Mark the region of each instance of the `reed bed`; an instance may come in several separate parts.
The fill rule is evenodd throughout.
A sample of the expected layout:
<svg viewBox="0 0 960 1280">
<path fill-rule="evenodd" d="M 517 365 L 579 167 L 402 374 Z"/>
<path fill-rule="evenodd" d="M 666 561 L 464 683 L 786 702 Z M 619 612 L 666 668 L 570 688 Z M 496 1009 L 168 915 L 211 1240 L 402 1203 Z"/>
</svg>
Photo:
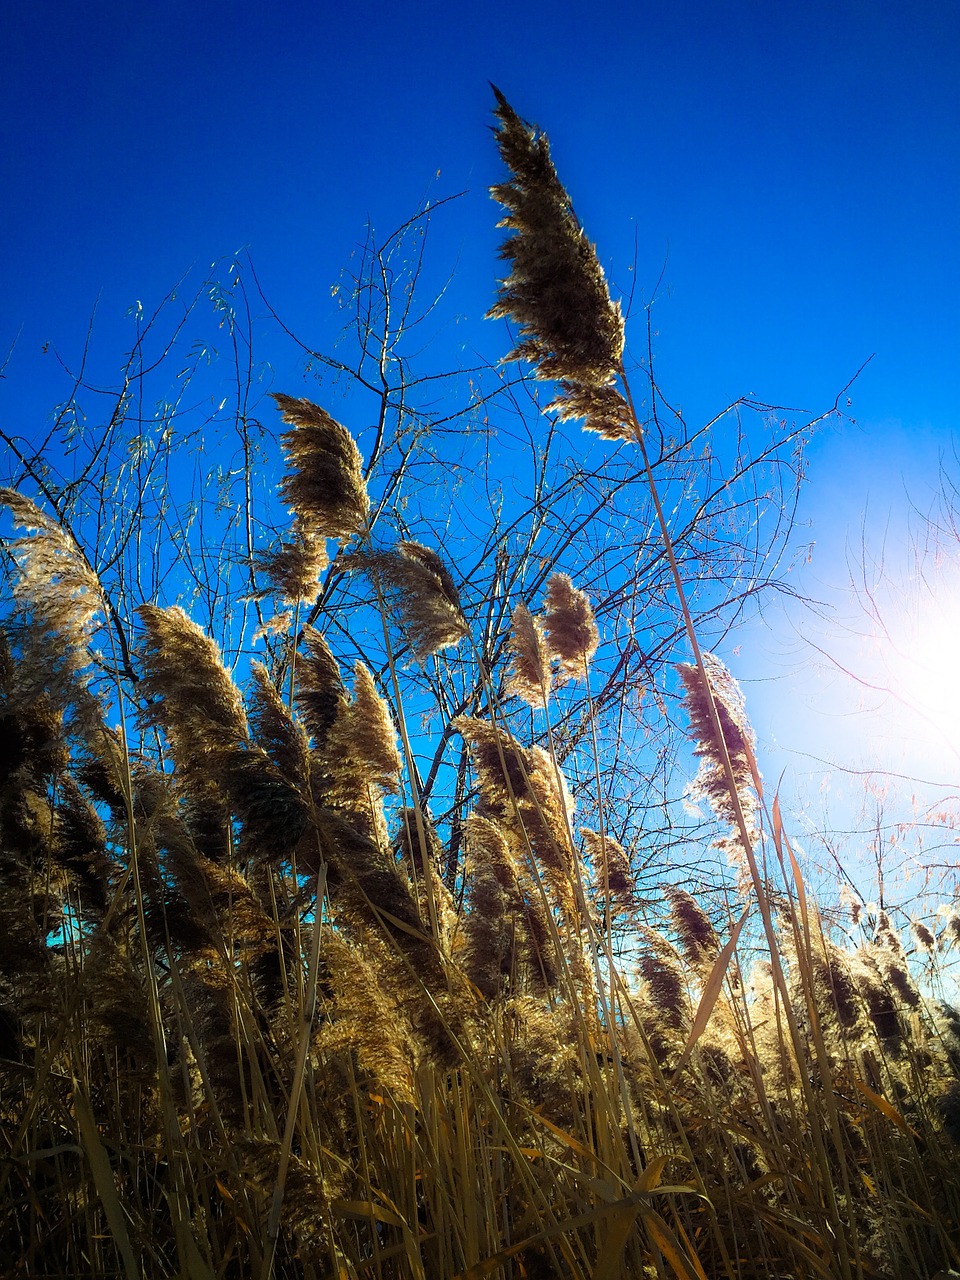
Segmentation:
<svg viewBox="0 0 960 1280">
<path fill-rule="evenodd" d="M 311 402 L 278 395 L 289 469 L 281 491 L 293 514 L 289 540 L 259 564 L 263 591 L 289 641 L 276 668 L 254 667 L 241 690 L 209 639 L 181 609 L 141 606 L 135 682 L 109 688 L 96 678 L 96 645 L 110 642 L 97 577 L 68 533 L 19 492 L 0 495 L 26 533 L 9 547 L 19 566 L 17 594 L 0 647 L 0 1185 L 0 1260 L 9 1277 L 95 1276 L 477 1280 L 481 1277 L 895 1280 L 960 1270 L 960 1016 L 918 983 L 917 955 L 930 967 L 957 939 L 955 912 L 901 935 L 884 912 L 859 917 L 855 942 L 831 925 L 808 891 L 776 805 L 764 794 L 745 708 L 732 675 L 700 646 L 687 614 L 692 661 L 680 671 L 700 771 L 694 786 L 724 825 L 734 911 L 666 884 L 659 918 L 641 918 L 627 850 L 606 830 L 580 830 L 549 731 L 541 744 L 519 739 L 491 682 L 485 711 L 453 723 L 469 747 L 476 800 L 461 839 L 467 855 L 455 884 L 448 883 L 448 840 L 421 803 L 397 663 L 378 681 L 362 663 L 344 673 L 322 631 L 304 625 L 333 538 L 349 546 L 350 569 L 366 576 L 387 638 L 402 634 L 418 661 L 472 638 L 451 565 L 420 543 L 374 547 L 361 456 L 348 430 Z M 548 145 L 497 95 L 498 141 L 511 177 L 494 191 L 506 208 L 508 274 L 493 311 L 518 325 L 517 357 L 560 386 L 552 409 L 647 455 L 622 361 L 623 319 L 551 162 Z M 507 697 L 523 699 L 548 722 L 557 684 L 589 681 L 598 632 L 587 597 L 558 573 L 541 601 L 515 601 Z"/>
</svg>

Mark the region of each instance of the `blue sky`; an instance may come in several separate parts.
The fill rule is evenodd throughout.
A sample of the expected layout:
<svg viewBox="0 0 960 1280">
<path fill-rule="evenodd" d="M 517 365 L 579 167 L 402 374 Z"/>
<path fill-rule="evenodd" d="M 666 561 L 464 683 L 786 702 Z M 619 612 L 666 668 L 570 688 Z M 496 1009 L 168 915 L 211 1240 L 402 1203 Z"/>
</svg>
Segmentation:
<svg viewBox="0 0 960 1280">
<path fill-rule="evenodd" d="M 845 577 L 844 549 L 867 509 L 871 537 L 901 538 L 907 503 L 928 504 L 940 459 L 953 457 L 960 410 L 960 5 L 945 1 L 842 0 L 800 5 L 742 2 L 488 4 L 276 3 L 270 5 L 69 3 L 8 4 L 0 101 L 4 198 L 0 206 L 0 349 L 13 349 L 0 390 L 4 429 L 30 435 L 50 408 L 45 342 L 75 358 L 98 297 L 97 341 L 121 349 L 123 314 L 138 299 L 157 302 L 186 268 L 247 248 L 274 306 L 292 327 L 322 338 L 331 324 L 330 289 L 370 219 L 387 229 L 405 219 L 425 195 L 467 194 L 435 234 L 438 252 L 458 261 L 457 303 L 476 330 L 491 299 L 497 235 L 486 188 L 499 172 L 489 128 L 492 79 L 522 114 L 549 131 L 557 165 L 615 286 L 629 288 L 635 251 L 638 295 L 647 301 L 662 277 L 656 315 L 658 378 L 692 423 L 705 419 L 741 394 L 813 412 L 825 409 L 868 356 L 874 358 L 851 391 L 850 423 L 828 426 L 812 444 L 799 540 L 817 543 L 797 585 L 827 597 Z M 771 619 L 743 636 L 744 681 L 763 739 L 798 752 L 824 740 L 814 663 L 792 640 L 790 620 Z M 833 717 L 830 750 L 862 746 L 863 734 Z"/>
</svg>

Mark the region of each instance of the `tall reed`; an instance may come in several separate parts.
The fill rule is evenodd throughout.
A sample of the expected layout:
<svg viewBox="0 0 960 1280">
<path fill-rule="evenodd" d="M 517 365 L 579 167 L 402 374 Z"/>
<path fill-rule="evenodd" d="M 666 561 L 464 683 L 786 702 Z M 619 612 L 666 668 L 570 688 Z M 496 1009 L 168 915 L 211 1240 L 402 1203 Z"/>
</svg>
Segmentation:
<svg viewBox="0 0 960 1280">
<path fill-rule="evenodd" d="M 0 1106 L 6 1143 L 0 1174 L 0 1253 L 10 1276 L 430 1278 L 604 1277 L 929 1279 L 960 1264 L 960 1015 L 929 997 L 888 914 L 856 946 L 842 939 L 813 900 L 775 804 L 768 810 L 747 713 L 731 674 L 688 633 L 694 660 L 680 669 L 701 796 L 714 808 L 738 876 L 726 902 L 699 899 L 694 885 L 664 885 L 662 911 L 643 917 L 628 842 L 611 831 L 599 796 L 608 764 L 593 741 L 599 829 L 579 830 L 549 716 L 565 681 L 589 682 L 600 633 L 588 600 L 564 574 L 550 579 L 542 614 L 516 600 L 504 689 L 484 670 L 485 706 L 454 707 L 445 730 L 468 744 L 475 801 L 465 829 L 466 863 L 452 890 L 442 875 L 453 833 L 424 806 L 401 677 L 404 651 L 423 664 L 444 647 L 471 644 L 471 619 L 441 554 L 417 542 L 375 547 L 359 449 L 345 428 L 312 402 L 279 395 L 289 467 L 281 489 L 293 516 L 289 538 L 259 565 L 265 592 L 281 601 L 287 649 L 274 670 L 255 665 L 240 689 L 216 646 L 182 609 L 141 606 L 136 689 L 104 687 L 97 660 L 110 607 L 76 543 L 26 498 L 6 490 L 0 497 L 32 534 L 14 543 L 19 587 L 0 642 Z M 554 168 L 547 144 L 497 93 L 498 143 L 511 177 L 493 190 L 506 208 L 508 274 L 493 312 L 519 325 L 514 353 L 560 387 L 552 409 L 611 440 L 645 444 L 623 367 L 624 320 Z M 346 679 L 334 652 L 338 616 L 321 613 L 326 634 L 299 616 L 319 600 L 329 538 L 348 547 L 348 567 L 367 575 L 391 649 L 383 672 L 358 662 Z M 914 944 L 932 965 L 957 916 L 948 907 L 943 926 L 913 921 Z M 544 730 L 541 741 L 522 740 L 508 702 L 516 696 Z M 684 586 L 659 507 L 682 609 Z"/>
</svg>

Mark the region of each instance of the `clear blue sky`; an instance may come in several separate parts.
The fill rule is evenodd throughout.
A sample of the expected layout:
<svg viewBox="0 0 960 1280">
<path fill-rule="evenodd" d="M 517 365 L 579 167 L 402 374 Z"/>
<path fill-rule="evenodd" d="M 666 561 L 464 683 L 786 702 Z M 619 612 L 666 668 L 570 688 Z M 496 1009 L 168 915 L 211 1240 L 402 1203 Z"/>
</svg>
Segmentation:
<svg viewBox="0 0 960 1280">
<path fill-rule="evenodd" d="M 810 481 L 801 513 L 817 543 L 808 583 L 842 579 L 842 547 L 866 502 L 882 522 L 931 485 L 939 456 L 953 454 L 960 411 L 960 7 L 954 0 L 837 0 L 799 5 L 757 0 L 574 4 L 326 3 L 40 3 L 7 4 L 0 98 L 3 197 L 0 207 L 0 348 L 17 342 L 0 387 L 0 416 L 7 430 L 31 435 L 50 404 L 40 352 L 47 341 L 74 358 L 96 299 L 99 340 L 107 347 L 133 301 L 158 302 L 184 269 L 248 247 L 270 298 L 288 323 L 323 340 L 332 284 L 370 218 L 387 230 L 409 216 L 421 198 L 466 190 L 444 251 L 459 255 L 458 305 L 476 322 L 491 301 L 496 235 L 486 188 L 500 173 L 490 133 L 490 79 L 550 134 L 558 167 L 615 284 L 627 284 L 636 242 L 638 291 L 647 299 L 664 272 L 657 317 L 659 380 L 693 423 L 743 394 L 812 411 L 827 407 L 868 355 L 875 357 L 852 391 L 854 426 L 827 429 L 810 449 Z M 794 746 L 811 733 L 789 698 L 744 679 L 762 732 Z M 781 641 L 754 630 L 744 642 L 756 672 Z"/>
</svg>

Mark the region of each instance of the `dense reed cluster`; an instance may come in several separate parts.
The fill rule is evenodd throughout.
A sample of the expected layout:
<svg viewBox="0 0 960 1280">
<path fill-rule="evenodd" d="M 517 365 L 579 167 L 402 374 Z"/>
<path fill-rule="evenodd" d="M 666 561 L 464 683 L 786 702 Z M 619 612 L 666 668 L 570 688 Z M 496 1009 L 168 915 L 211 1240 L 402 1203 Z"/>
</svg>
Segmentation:
<svg viewBox="0 0 960 1280">
<path fill-rule="evenodd" d="M 699 772 L 693 788 L 714 810 L 740 873 L 725 899 L 665 883 L 658 912 L 643 912 L 626 834 L 580 827 L 551 732 L 525 739 L 508 713 L 514 698 L 547 723 L 559 686 L 589 683 L 600 631 L 587 597 L 564 573 L 549 578 L 540 612 L 517 600 L 502 684 L 487 672 L 484 704 L 455 708 L 448 726 L 469 748 L 471 810 L 462 832 L 435 821 L 424 803 L 403 698 L 403 664 L 473 640 L 452 569 L 436 550 L 405 538 L 388 550 L 373 544 L 362 456 L 347 430 L 311 402 L 279 395 L 289 468 L 281 490 L 294 518 L 289 538 L 258 561 L 262 592 L 291 608 L 281 659 L 236 681 L 216 645 L 181 608 L 141 603 L 134 656 L 137 682 L 111 685 L 102 675 L 111 619 L 97 577 L 68 533 L 17 492 L 0 497 L 28 534 L 13 543 L 18 586 L 0 637 L 0 1113 L 6 1143 L 0 1168 L 0 1253 L 7 1275 L 227 1278 L 326 1277 L 478 1280 L 482 1277 L 895 1280 L 960 1270 L 960 1013 L 933 998 L 929 976 L 959 940 L 955 907 L 903 935 L 883 909 L 861 910 L 846 933 L 812 902 L 782 825 L 768 821 L 746 708 L 730 673 L 709 653 L 679 669 Z M 522 324 L 518 355 L 561 384 L 560 410 L 611 436 L 641 433 L 617 390 L 624 326 L 546 149 L 498 94 L 499 142 L 512 179 L 496 190 L 509 209 L 511 272 L 496 309 Z M 321 599 L 328 538 L 346 546 L 345 567 L 365 576 L 391 650 L 385 669 L 343 671 L 332 646 L 339 620 L 320 610 L 316 630 L 299 613 Z M 450 884 L 448 846 L 462 841 L 466 857 Z"/>
</svg>

